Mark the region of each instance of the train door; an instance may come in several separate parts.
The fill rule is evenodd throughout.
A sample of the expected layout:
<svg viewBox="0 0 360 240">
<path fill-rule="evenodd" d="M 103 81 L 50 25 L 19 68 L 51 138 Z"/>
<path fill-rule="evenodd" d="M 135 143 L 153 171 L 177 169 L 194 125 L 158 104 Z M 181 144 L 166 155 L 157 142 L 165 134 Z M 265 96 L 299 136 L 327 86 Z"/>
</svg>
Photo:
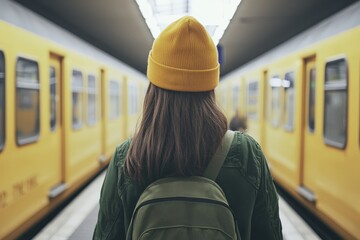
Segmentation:
<svg viewBox="0 0 360 240">
<path fill-rule="evenodd" d="M 65 173 L 64 150 L 64 145 L 63 141 L 64 139 L 63 124 L 62 113 L 63 115 L 62 100 L 62 87 L 63 83 L 62 64 L 62 58 L 54 54 L 50 54 L 49 76 L 50 82 L 50 88 L 49 86 L 50 94 L 50 135 L 48 141 L 53 143 L 51 145 L 51 150 L 52 156 L 51 161 L 54 161 L 56 171 L 53 177 L 54 177 L 55 185 L 53 185 L 49 192 L 49 197 L 54 198 L 66 189 L 65 180 Z"/>
<path fill-rule="evenodd" d="M 302 123 L 302 147 L 303 149 L 301 158 L 300 177 L 300 185 L 298 191 L 303 197 L 312 202 L 315 202 L 316 198 L 314 191 L 315 187 L 315 180 L 316 176 L 315 172 L 316 168 L 316 159 L 318 156 L 318 151 L 316 148 L 317 145 L 316 134 L 314 134 L 320 130 L 316 128 L 315 119 L 315 109 L 316 97 L 315 93 L 316 81 L 316 61 L 315 56 L 304 60 L 304 87 L 302 93 L 303 105 L 302 112 L 301 116 L 303 116 Z"/>
</svg>

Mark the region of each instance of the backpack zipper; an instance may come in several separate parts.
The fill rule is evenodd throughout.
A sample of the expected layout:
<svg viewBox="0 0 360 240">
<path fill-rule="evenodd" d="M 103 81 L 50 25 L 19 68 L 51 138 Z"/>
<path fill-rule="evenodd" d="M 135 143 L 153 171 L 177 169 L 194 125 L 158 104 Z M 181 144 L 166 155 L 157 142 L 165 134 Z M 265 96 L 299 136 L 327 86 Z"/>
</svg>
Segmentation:
<svg viewBox="0 0 360 240">
<path fill-rule="evenodd" d="M 232 211 L 231 209 L 226 203 L 219 201 L 211 199 L 200 198 L 190 197 L 167 197 L 163 198 L 159 198 L 148 200 L 143 202 L 138 206 L 136 210 L 146 205 L 159 202 L 174 201 L 182 201 L 195 202 L 199 202 L 210 203 L 220 205 L 225 207 Z"/>
</svg>

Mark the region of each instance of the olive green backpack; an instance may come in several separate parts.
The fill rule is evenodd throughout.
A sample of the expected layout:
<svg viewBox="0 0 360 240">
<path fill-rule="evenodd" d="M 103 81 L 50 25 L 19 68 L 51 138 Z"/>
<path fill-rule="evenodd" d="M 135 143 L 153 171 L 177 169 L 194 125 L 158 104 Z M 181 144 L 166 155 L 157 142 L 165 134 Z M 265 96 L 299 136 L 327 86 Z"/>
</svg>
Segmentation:
<svg viewBox="0 0 360 240">
<path fill-rule="evenodd" d="M 136 205 L 127 234 L 127 240 L 211 240 L 221 240 L 240 239 L 235 219 L 222 190 L 217 183 L 214 182 L 218 174 L 231 145 L 235 132 L 227 131 L 220 146 L 209 163 L 204 173 L 204 177 L 196 176 L 180 178 L 171 177 L 158 180 L 153 183 L 146 188 L 140 197 Z"/>
</svg>

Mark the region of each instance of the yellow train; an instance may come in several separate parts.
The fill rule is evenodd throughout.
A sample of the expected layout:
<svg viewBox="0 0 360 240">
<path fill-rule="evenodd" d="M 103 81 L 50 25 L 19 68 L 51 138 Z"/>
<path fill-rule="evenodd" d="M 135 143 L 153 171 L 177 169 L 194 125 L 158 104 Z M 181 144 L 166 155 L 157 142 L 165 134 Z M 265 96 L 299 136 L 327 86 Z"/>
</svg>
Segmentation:
<svg viewBox="0 0 360 240">
<path fill-rule="evenodd" d="M 345 239 L 360 239 L 360 96 L 360 3 L 358 2 L 277 47 L 227 75 L 222 80 L 217 90 L 218 100 L 230 120 L 238 110 L 242 117 L 247 119 L 247 132 L 260 142 L 270 164 L 272 173 L 276 181 L 300 201 L 304 205 L 319 216 Z"/>
<path fill-rule="evenodd" d="M 116 146 L 132 134 L 139 116 L 143 99 L 148 83 L 145 76 L 93 47 L 67 32 L 11 1 L 3 1 L 1 5 L 0 18 L 0 193 L 0 239 L 14 239 L 42 218 L 88 181 L 106 166 Z"/>
</svg>

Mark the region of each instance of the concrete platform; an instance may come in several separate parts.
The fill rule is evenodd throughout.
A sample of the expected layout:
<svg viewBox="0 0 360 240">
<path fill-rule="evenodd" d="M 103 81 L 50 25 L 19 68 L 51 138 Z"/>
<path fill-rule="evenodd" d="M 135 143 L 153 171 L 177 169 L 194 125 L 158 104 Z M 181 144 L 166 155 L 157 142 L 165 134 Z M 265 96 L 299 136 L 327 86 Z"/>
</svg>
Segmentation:
<svg viewBox="0 0 360 240">
<path fill-rule="evenodd" d="M 34 240 L 84 240 L 92 239 L 93 231 L 97 220 L 98 206 L 100 191 L 106 172 L 104 172 L 96 178 L 84 191 L 79 194 L 77 198 L 73 201 L 36 236 L 35 236 Z M 281 197 L 279 202 L 280 208 L 280 217 L 282 222 L 284 239 L 289 240 L 319 240 L 321 239 L 291 208 Z"/>
</svg>

